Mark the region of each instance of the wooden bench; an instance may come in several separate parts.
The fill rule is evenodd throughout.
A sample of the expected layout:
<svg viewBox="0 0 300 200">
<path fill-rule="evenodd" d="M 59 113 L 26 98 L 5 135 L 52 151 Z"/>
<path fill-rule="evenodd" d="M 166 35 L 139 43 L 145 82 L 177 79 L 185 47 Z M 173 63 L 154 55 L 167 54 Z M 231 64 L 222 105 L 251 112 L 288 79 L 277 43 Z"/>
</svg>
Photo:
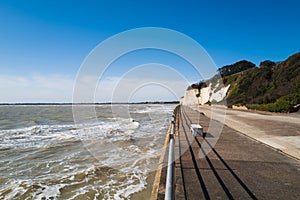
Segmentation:
<svg viewBox="0 0 300 200">
<path fill-rule="evenodd" d="M 193 136 L 194 137 L 200 136 L 205 137 L 205 134 L 203 133 L 203 129 L 201 125 L 197 124 L 191 124 L 190 129 Z"/>
</svg>

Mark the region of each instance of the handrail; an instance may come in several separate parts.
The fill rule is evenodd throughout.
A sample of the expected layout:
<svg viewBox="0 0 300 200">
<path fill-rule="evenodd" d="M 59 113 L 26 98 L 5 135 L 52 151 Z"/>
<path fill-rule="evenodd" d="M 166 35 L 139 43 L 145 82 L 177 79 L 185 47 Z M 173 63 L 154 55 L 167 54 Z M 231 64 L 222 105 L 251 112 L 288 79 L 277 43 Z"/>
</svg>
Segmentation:
<svg viewBox="0 0 300 200">
<path fill-rule="evenodd" d="M 175 172 L 174 165 L 174 156 L 175 158 L 174 151 L 174 146 L 175 142 L 174 133 L 174 115 L 173 115 L 171 132 L 169 135 L 170 140 L 169 143 L 169 148 L 168 163 L 167 172 L 166 183 L 165 196 L 165 200 L 173 200 L 174 198 L 174 170 Z"/>
</svg>

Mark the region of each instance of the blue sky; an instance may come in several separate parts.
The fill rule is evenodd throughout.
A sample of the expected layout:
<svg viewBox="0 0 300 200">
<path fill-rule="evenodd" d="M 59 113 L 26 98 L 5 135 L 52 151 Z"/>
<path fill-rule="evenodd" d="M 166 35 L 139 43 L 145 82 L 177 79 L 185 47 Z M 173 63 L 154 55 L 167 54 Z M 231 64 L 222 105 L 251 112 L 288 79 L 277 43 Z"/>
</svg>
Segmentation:
<svg viewBox="0 0 300 200">
<path fill-rule="evenodd" d="M 300 18 L 299 12 L 300 2 L 296 0 L 288 1 L 227 0 L 222 1 L 210 0 L 188 1 L 113 1 L 109 0 L 89 1 L 45 1 L 28 1 L 0 1 L 0 89 L 1 93 L 0 102 L 61 102 L 72 101 L 72 87 L 79 68 L 84 59 L 94 47 L 104 40 L 120 32 L 139 27 L 162 27 L 172 29 L 184 33 L 198 42 L 210 55 L 218 67 L 244 59 L 251 61 L 258 65 L 262 61 L 267 59 L 278 61 L 285 59 L 294 53 L 299 52 L 300 42 L 299 38 L 300 32 L 299 22 Z M 145 59 L 139 63 L 156 62 L 170 64 L 170 55 L 150 51 L 143 53 Z M 193 76 L 193 71 L 184 69 L 183 65 L 173 65 L 175 69 L 189 77 L 190 82 L 197 80 L 197 76 Z M 121 65 L 116 66 L 109 76 L 116 78 L 122 75 Z M 125 62 L 129 63 L 135 58 L 129 56 Z M 159 54 L 161 59 L 154 60 L 151 56 L 156 58 Z"/>
</svg>

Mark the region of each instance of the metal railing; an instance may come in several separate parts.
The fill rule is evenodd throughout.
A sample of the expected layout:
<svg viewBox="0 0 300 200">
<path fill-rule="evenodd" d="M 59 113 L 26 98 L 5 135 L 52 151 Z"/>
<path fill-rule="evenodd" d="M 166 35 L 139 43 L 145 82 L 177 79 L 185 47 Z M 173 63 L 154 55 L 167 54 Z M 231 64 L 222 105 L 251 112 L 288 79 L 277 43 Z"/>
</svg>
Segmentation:
<svg viewBox="0 0 300 200">
<path fill-rule="evenodd" d="M 174 198 L 174 178 L 175 180 L 174 171 L 175 173 L 174 164 L 174 157 L 175 159 L 174 148 L 175 141 L 174 132 L 175 126 L 174 119 L 174 115 L 171 117 L 173 118 L 171 123 L 172 123 L 171 131 L 169 135 L 170 140 L 169 141 L 169 152 L 168 159 L 167 174 L 166 181 L 165 196 L 165 200 L 173 200 Z"/>
</svg>

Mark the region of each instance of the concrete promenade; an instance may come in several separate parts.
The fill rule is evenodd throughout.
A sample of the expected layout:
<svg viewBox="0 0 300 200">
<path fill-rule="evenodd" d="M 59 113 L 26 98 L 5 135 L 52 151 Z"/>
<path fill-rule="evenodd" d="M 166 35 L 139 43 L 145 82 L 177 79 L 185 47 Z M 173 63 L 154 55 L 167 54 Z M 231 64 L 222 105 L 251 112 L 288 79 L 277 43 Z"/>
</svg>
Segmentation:
<svg viewBox="0 0 300 200">
<path fill-rule="evenodd" d="M 279 199 L 300 199 L 300 161 L 273 149 L 256 140 L 254 140 L 237 131 L 230 128 L 225 125 L 222 129 L 220 137 L 213 132 L 223 125 L 216 121 L 210 122 L 210 119 L 199 112 L 185 106 L 181 106 L 176 115 L 175 138 L 175 199 Z M 151 196 L 157 199 L 164 199 L 164 192 L 166 173 L 166 167 L 163 167 L 160 172 L 157 194 Z M 200 123 L 206 134 L 204 138 L 200 136 L 195 138 L 191 135 L 190 128 L 191 123 L 196 124 Z M 163 166 L 166 166 L 167 158 L 168 153 L 165 153 L 162 161 Z"/>
<path fill-rule="evenodd" d="M 246 135 L 259 141 L 300 160 L 300 113 L 276 113 L 256 111 L 244 111 L 229 109 L 223 107 L 213 106 L 198 106 L 200 105 L 191 107 L 194 109 L 203 112 L 208 118 L 212 118 L 216 119 L 224 117 L 226 111 L 226 117 L 224 123 L 228 126 Z"/>
</svg>

